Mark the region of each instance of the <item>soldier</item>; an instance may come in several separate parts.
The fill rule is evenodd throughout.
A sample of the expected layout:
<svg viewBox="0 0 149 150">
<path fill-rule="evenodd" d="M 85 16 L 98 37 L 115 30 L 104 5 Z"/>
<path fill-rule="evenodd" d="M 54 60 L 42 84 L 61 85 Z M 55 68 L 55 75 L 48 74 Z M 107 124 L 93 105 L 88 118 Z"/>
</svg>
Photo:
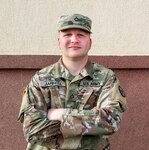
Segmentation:
<svg viewBox="0 0 149 150">
<path fill-rule="evenodd" d="M 90 36 L 91 32 L 91 19 L 80 14 L 71 14 L 73 15 L 62 16 L 58 22 L 58 44 L 59 48 L 62 52 L 62 55 L 58 62 L 40 70 L 34 75 L 29 84 L 25 89 L 18 119 L 23 125 L 23 129 L 24 135 L 28 143 L 26 150 L 109 150 L 110 146 L 108 136 L 116 132 L 119 128 L 123 113 L 127 108 L 127 106 L 124 93 L 121 87 L 118 79 L 113 71 L 89 60 L 88 53 L 91 47 L 92 41 Z"/>
</svg>

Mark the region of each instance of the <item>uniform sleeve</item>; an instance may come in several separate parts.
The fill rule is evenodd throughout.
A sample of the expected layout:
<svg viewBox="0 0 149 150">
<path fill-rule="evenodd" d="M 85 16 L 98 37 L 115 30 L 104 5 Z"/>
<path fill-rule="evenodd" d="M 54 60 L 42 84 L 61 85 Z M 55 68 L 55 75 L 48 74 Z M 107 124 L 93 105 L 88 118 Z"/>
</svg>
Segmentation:
<svg viewBox="0 0 149 150">
<path fill-rule="evenodd" d="M 39 86 L 38 87 L 38 83 L 34 77 L 25 90 L 24 93 L 21 107 L 18 119 L 22 124 L 23 122 L 23 130 L 25 137 L 27 141 L 33 144 L 37 143 L 43 145 L 41 144 L 45 145 L 48 144 L 51 139 L 57 135 L 61 134 L 60 129 L 60 122 L 58 121 L 52 121 L 47 118 L 47 115 L 48 105 L 45 100 L 43 96 L 42 92 Z"/>
<path fill-rule="evenodd" d="M 119 80 L 114 76 L 116 75 L 111 75 L 108 79 L 102 88 L 101 92 L 100 92 L 97 104 L 98 105 L 91 110 L 79 110 L 73 109 L 75 110 L 70 109 L 66 110 L 65 114 L 64 114 L 61 126 L 61 130 L 65 138 L 71 137 L 79 135 L 98 135 L 100 136 L 105 135 L 109 135 L 115 133 L 118 129 L 119 128 L 122 117 L 123 112 L 127 109 L 127 106 L 125 98 L 125 94 L 121 87 L 119 83 Z"/>
</svg>

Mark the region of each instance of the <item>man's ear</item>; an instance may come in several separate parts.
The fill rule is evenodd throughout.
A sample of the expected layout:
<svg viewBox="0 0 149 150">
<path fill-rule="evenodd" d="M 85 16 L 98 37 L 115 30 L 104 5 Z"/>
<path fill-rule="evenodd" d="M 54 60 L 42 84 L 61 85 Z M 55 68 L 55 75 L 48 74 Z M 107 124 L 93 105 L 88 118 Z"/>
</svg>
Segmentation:
<svg viewBox="0 0 149 150">
<path fill-rule="evenodd" d="M 59 39 L 60 33 L 58 31 L 58 42 L 57 40 L 59 49 L 61 49 L 60 44 L 60 37 Z"/>
<path fill-rule="evenodd" d="M 91 50 L 92 43 L 92 39 L 90 37 L 90 48 Z"/>
<path fill-rule="evenodd" d="M 61 49 L 60 39 L 58 35 L 58 39 L 57 40 L 59 49 Z"/>
<path fill-rule="evenodd" d="M 60 45 L 59 36 L 58 38 L 58 42 L 57 40 L 58 44 L 58 46 L 60 50 Z"/>
</svg>

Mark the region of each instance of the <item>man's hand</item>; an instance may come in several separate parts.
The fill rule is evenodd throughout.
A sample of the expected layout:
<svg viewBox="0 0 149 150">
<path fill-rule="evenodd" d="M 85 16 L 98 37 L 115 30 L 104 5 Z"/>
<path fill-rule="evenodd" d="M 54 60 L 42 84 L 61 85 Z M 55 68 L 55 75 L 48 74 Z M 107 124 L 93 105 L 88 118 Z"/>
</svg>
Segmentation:
<svg viewBox="0 0 149 150">
<path fill-rule="evenodd" d="M 57 120 L 61 121 L 62 117 L 63 113 L 64 115 L 65 109 L 61 108 L 56 109 L 52 108 L 53 109 L 49 109 L 48 112 L 48 119 L 51 120 Z"/>
</svg>

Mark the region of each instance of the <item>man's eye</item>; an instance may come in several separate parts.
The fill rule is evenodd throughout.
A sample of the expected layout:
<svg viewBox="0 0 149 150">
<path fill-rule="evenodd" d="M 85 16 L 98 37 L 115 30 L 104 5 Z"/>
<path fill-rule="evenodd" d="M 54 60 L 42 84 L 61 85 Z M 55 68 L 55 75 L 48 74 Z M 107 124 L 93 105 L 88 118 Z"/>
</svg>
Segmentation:
<svg viewBox="0 0 149 150">
<path fill-rule="evenodd" d="M 65 37 L 71 36 L 71 34 L 64 34 L 64 38 Z"/>
<path fill-rule="evenodd" d="M 81 34 L 78 34 L 78 36 L 83 37 L 85 35 Z"/>
</svg>

